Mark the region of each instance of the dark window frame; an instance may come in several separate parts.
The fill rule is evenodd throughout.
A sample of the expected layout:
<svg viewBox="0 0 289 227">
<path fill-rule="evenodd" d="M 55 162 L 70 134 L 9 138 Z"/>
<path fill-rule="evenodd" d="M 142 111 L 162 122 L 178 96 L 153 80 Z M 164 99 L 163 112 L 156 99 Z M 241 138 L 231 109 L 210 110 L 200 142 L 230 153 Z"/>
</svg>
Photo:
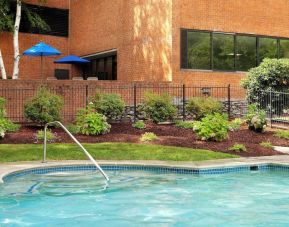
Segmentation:
<svg viewBox="0 0 289 227">
<path fill-rule="evenodd" d="M 212 71 L 233 72 L 245 72 L 247 71 L 243 71 L 237 70 L 236 58 L 237 42 L 237 37 L 240 36 L 255 37 L 256 39 L 256 65 L 257 67 L 260 63 L 260 50 L 259 52 L 260 44 L 260 38 L 267 38 L 276 39 L 277 47 L 277 59 L 280 59 L 281 53 L 280 54 L 281 46 L 281 40 L 289 40 L 289 38 L 287 37 L 272 36 L 262 35 L 253 34 L 241 33 L 236 33 L 217 31 L 204 30 L 190 29 L 181 28 L 180 31 L 180 52 L 181 50 L 180 57 L 180 69 L 183 70 L 197 70 Z M 210 69 L 204 69 L 198 68 L 194 69 L 188 68 L 188 33 L 191 32 L 210 33 L 210 60 L 211 66 L 210 64 Z M 214 69 L 213 56 L 213 35 L 216 34 L 233 35 L 234 39 L 234 69 L 232 70 L 220 70 Z M 184 46 L 183 39 L 183 38 L 187 38 Z M 183 53 L 184 49 L 186 47 L 185 52 L 187 53 Z M 183 61 L 185 60 L 186 62 Z"/>
</svg>

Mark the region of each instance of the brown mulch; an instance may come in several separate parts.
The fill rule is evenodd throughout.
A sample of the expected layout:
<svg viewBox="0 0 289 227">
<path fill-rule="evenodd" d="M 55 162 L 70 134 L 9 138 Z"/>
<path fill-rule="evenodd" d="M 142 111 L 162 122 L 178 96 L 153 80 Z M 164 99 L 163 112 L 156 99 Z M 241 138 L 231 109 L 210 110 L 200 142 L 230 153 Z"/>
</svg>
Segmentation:
<svg viewBox="0 0 289 227">
<path fill-rule="evenodd" d="M 250 131 L 246 128 L 242 128 L 239 132 L 231 132 L 228 140 L 221 142 L 206 142 L 198 140 L 192 130 L 181 129 L 171 125 L 157 125 L 150 123 L 147 124 L 147 128 L 144 130 L 139 130 L 132 127 L 130 123 L 119 123 L 115 124 L 112 124 L 112 128 L 109 134 L 98 136 L 88 136 L 78 135 L 76 136 L 79 141 L 85 143 L 112 142 L 123 142 L 140 143 L 139 138 L 145 132 L 152 132 L 156 134 L 159 139 L 153 143 L 170 146 L 175 146 L 205 149 L 216 151 L 220 151 L 228 153 L 235 154 L 246 157 L 253 156 L 267 156 L 281 154 L 273 150 L 261 147 L 259 144 L 264 141 L 269 141 L 276 146 L 289 146 L 289 141 L 284 139 L 280 139 L 274 136 L 274 130 L 268 129 L 266 132 L 261 134 Z M 25 144 L 38 143 L 36 139 L 36 131 L 42 129 L 38 127 L 23 126 L 19 132 L 6 134 L 5 138 L 0 141 L 3 144 Z M 53 131 L 57 136 L 56 142 L 71 143 L 71 140 L 68 135 L 64 133 L 61 129 L 53 129 Z M 241 152 L 237 153 L 227 149 L 236 143 L 244 144 L 247 148 L 247 152 Z"/>
</svg>

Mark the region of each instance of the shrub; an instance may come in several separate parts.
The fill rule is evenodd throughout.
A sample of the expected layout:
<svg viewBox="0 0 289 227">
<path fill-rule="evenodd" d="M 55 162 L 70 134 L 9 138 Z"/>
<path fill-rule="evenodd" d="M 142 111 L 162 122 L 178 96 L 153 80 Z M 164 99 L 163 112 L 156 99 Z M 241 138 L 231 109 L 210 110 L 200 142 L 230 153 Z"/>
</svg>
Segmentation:
<svg viewBox="0 0 289 227">
<path fill-rule="evenodd" d="M 248 108 L 248 112 L 246 116 L 246 122 L 250 130 L 260 133 L 264 131 L 266 127 L 267 124 L 266 119 L 266 112 L 263 110 L 258 109 L 256 105 L 255 104 L 251 104 Z"/>
<path fill-rule="evenodd" d="M 25 103 L 24 110 L 24 114 L 25 118 L 33 122 L 43 124 L 54 121 L 60 120 L 60 112 L 63 106 L 63 99 L 62 97 L 52 93 L 45 87 L 40 87 L 37 91 L 36 95 L 30 100 L 29 101 Z"/>
<path fill-rule="evenodd" d="M 220 113 L 221 113 L 222 109 L 222 107 L 221 103 L 214 99 L 210 97 L 197 97 L 190 99 L 186 107 L 187 112 L 191 114 L 197 120 L 199 120 L 206 116 L 207 114 Z"/>
<path fill-rule="evenodd" d="M 0 126 L 6 133 L 6 131 L 9 132 L 15 132 L 19 130 L 20 126 L 21 125 L 15 124 L 8 119 L 4 118 L 0 118 Z"/>
<path fill-rule="evenodd" d="M 50 129 L 47 129 L 46 134 L 47 141 L 51 142 L 55 140 L 56 137 Z M 44 132 L 43 130 L 39 130 L 38 132 L 37 130 L 37 134 L 36 136 L 37 140 L 43 141 L 44 139 Z"/>
<path fill-rule="evenodd" d="M 147 117 L 148 117 L 155 123 L 166 122 L 164 121 L 172 120 L 176 114 L 177 110 L 175 106 L 172 103 L 172 99 L 168 94 L 164 94 L 160 95 L 152 93 L 146 93 L 144 99 L 143 109 Z"/>
<path fill-rule="evenodd" d="M 145 121 L 140 120 L 138 121 L 137 121 L 132 125 L 134 128 L 141 129 L 145 129 L 146 127 L 146 126 L 144 122 Z"/>
<path fill-rule="evenodd" d="M 289 130 L 278 130 L 275 134 L 274 136 L 280 138 L 289 140 Z"/>
<path fill-rule="evenodd" d="M 265 147 L 263 148 L 273 149 L 273 146 L 271 142 L 269 141 L 264 141 L 260 143 L 260 146 Z"/>
<path fill-rule="evenodd" d="M 76 121 L 76 125 L 79 126 L 80 132 L 81 133 L 87 135 L 97 135 L 109 133 L 111 127 L 112 126 L 107 123 L 106 118 L 105 116 L 99 113 L 95 112 L 94 112 L 90 109 L 81 109 L 77 114 Z"/>
<path fill-rule="evenodd" d="M 0 118 L 5 118 L 6 114 L 5 106 L 6 102 L 6 100 L 4 98 L 0 97 Z"/>
<path fill-rule="evenodd" d="M 177 121 L 175 125 L 176 125 L 176 127 L 187 129 L 193 129 L 194 127 L 194 122 L 192 121 Z"/>
<path fill-rule="evenodd" d="M 246 145 L 236 143 L 231 147 L 228 149 L 231 151 L 242 152 L 246 152 L 247 150 L 245 146 Z"/>
<path fill-rule="evenodd" d="M 242 79 L 241 85 L 246 89 L 247 93 L 247 98 L 249 102 L 256 103 L 264 108 L 269 108 L 268 101 L 268 91 L 288 91 L 289 77 L 289 59 L 264 59 L 262 63 L 257 67 L 252 69 L 247 73 L 247 77 L 243 80 Z M 273 95 L 271 101 L 273 109 L 271 110 L 275 113 L 281 113 L 283 109 L 288 107 L 287 103 L 282 101 L 277 95 Z"/>
<path fill-rule="evenodd" d="M 67 125 L 66 127 L 71 134 L 78 134 L 80 131 L 80 127 L 78 125 L 72 124 Z"/>
<path fill-rule="evenodd" d="M 239 118 L 237 118 L 235 119 L 229 123 L 229 129 L 232 131 L 239 131 L 241 127 L 242 123 L 243 125 L 243 120 Z"/>
<path fill-rule="evenodd" d="M 199 139 L 209 141 L 207 140 L 218 141 L 222 141 L 228 138 L 228 119 L 227 115 L 225 115 L 218 113 L 214 113 L 216 114 L 210 114 L 205 117 L 200 121 L 198 121 L 194 122 L 194 126 L 193 130 L 197 135 Z"/>
<path fill-rule="evenodd" d="M 104 94 L 98 93 L 93 97 L 91 99 L 91 104 L 96 111 L 106 116 L 108 120 L 116 120 L 120 119 L 124 112 L 125 107 L 125 103 L 124 102 L 119 94 Z"/>
<path fill-rule="evenodd" d="M 5 130 L 4 129 L 0 127 L 0 139 L 3 139 L 5 136 Z"/>
<path fill-rule="evenodd" d="M 147 132 L 142 135 L 140 140 L 142 141 L 140 142 L 146 142 L 153 141 L 158 139 L 157 135 L 153 134 L 155 133 L 149 132 Z"/>
</svg>

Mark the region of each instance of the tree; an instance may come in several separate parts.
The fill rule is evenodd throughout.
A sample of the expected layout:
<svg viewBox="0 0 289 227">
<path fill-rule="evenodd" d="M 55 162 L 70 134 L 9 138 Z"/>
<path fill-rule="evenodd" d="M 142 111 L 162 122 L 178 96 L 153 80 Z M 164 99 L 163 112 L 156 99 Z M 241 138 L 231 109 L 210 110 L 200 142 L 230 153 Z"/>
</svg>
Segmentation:
<svg viewBox="0 0 289 227">
<path fill-rule="evenodd" d="M 13 29 L 13 17 L 10 13 L 9 0 L 0 0 L 0 36 L 3 31 L 12 31 Z M 0 49 L 0 70 L 2 79 L 7 79 L 7 76 L 5 67 L 1 50 L 1 47 Z"/>
<path fill-rule="evenodd" d="M 14 58 L 14 62 L 12 79 L 18 79 L 19 75 L 19 64 L 20 60 L 19 47 L 19 30 L 21 21 L 22 13 L 25 13 L 30 24 L 31 28 L 37 28 L 41 30 L 47 30 L 50 28 L 45 21 L 41 18 L 37 12 L 31 10 L 24 4 L 26 0 L 0 0 L 0 31 L 13 31 L 13 36 Z M 0 49 L 0 63 L 2 78 L 5 79 L 7 78 L 3 60 Z M 45 0 L 38 0 L 39 5 L 47 1 Z M 16 8 L 15 12 L 11 12 L 15 7 L 16 3 Z M 14 25 L 12 24 L 14 20 Z"/>
</svg>

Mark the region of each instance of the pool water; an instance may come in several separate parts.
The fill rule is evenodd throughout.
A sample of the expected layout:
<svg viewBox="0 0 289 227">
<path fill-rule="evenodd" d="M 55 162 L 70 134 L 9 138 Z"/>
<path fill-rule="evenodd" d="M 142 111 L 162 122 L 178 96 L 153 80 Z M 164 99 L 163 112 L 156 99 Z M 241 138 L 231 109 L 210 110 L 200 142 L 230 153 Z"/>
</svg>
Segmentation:
<svg viewBox="0 0 289 227">
<path fill-rule="evenodd" d="M 92 172 L 54 173 L 43 175 L 30 174 L 25 176 L 12 178 L 4 184 L 0 185 L 0 226 L 112 226 L 289 226 L 289 172 L 281 171 L 248 172 L 213 175 L 198 175 L 162 174 L 144 171 L 108 171 L 111 181 L 107 186 L 102 177 Z"/>
</svg>

